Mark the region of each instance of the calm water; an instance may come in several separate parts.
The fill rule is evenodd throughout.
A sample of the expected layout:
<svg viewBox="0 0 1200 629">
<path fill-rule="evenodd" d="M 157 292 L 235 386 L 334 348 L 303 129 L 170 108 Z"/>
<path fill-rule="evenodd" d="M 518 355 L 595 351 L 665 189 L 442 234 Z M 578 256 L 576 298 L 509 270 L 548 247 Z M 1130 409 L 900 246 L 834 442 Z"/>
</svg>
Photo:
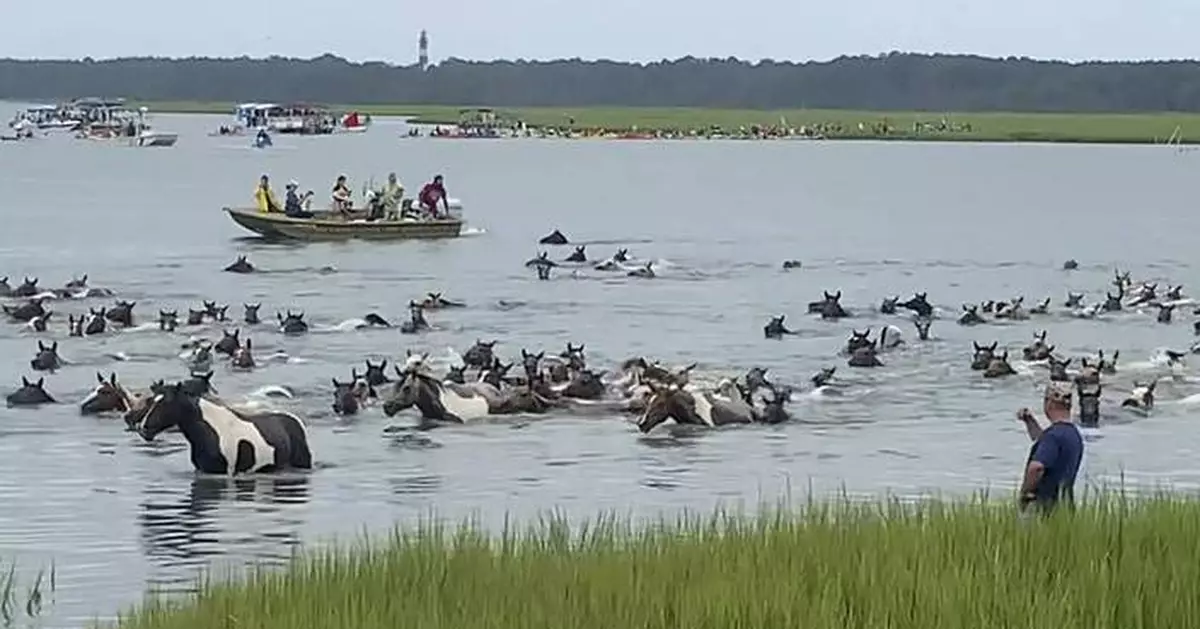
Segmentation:
<svg viewBox="0 0 1200 629">
<path fill-rule="evenodd" d="M 286 558 L 297 545 L 426 516 L 533 515 L 554 508 L 583 517 L 604 508 L 635 514 L 766 498 L 804 489 L 915 493 L 1009 487 L 1029 444 L 1011 412 L 1037 401 L 1043 371 L 989 383 L 968 369 L 970 341 L 1001 341 L 1017 353 L 1038 327 L 1067 355 L 1119 348 L 1126 372 L 1107 387 L 1117 397 L 1156 347 L 1185 348 L 1191 339 L 1190 315 L 1180 312 L 1174 325 L 1156 325 L 1150 313 L 1089 322 L 1060 318 L 966 329 L 942 319 L 933 326 L 937 339 L 885 357 L 886 369 L 853 372 L 835 354 L 850 330 L 882 323 L 870 310 L 886 295 L 928 289 L 931 300 L 953 313 L 961 302 L 1025 294 L 1028 302 L 1085 289 L 1094 300 L 1117 263 L 1140 279 L 1194 280 L 1199 220 L 1189 188 L 1200 158 L 1162 148 L 879 144 L 442 141 L 397 139 L 404 125 L 382 121 L 367 135 L 278 140 L 271 151 L 249 150 L 248 139 L 205 137 L 218 118 L 160 116 L 159 126 L 183 134 L 173 150 L 140 150 L 56 138 L 0 146 L 0 276 L 36 275 L 50 288 L 80 274 L 132 301 L 144 322 L 162 308 L 185 310 L 208 298 L 224 303 L 263 302 L 263 313 L 300 308 L 319 329 L 374 310 L 401 319 L 408 300 L 437 289 L 471 304 L 466 310 L 428 315 L 439 330 L 415 339 L 392 332 L 320 332 L 286 340 L 269 328 L 249 331 L 260 357 L 278 348 L 293 357 L 242 376 L 219 366 L 215 382 L 223 396 L 236 398 L 266 384 L 288 384 L 300 393 L 289 405 L 306 418 L 319 469 L 306 476 L 238 482 L 196 478 L 176 435 L 146 445 L 111 419 L 81 418 L 75 405 L 93 386 L 96 370 L 116 370 L 129 387 L 184 374 L 177 347 L 186 336 L 135 330 L 86 340 L 65 338 L 65 317 L 90 304 L 58 302 L 53 335 L 71 366 L 47 378 L 47 388 L 64 404 L 35 410 L 0 409 L 0 556 L 15 556 L 27 572 L 54 561 L 59 584 L 50 626 L 73 626 L 136 601 L 146 589 L 185 589 L 201 567 Z M 849 389 L 842 399 L 824 400 L 801 394 L 791 410 L 802 421 L 781 427 L 740 429 L 685 438 L 643 436 L 615 417 L 562 417 L 444 429 L 416 435 L 384 429 L 413 423 L 407 415 L 390 422 L 376 409 L 349 423 L 331 416 L 329 383 L 369 357 L 402 357 L 405 350 L 463 350 L 477 338 L 498 338 L 507 357 L 525 347 L 558 350 L 568 341 L 586 343 L 590 362 L 601 367 L 638 353 L 675 363 L 698 361 L 707 375 L 766 365 L 780 381 L 800 383 L 821 366 L 837 364 Z M 248 202 L 261 172 L 324 192 L 343 171 L 355 181 L 396 171 L 411 190 L 439 171 L 481 234 L 446 243 L 266 245 L 251 242 L 218 208 Z M 1199 437 L 1183 399 L 1200 385 L 1160 385 L 1160 407 L 1151 418 L 1108 425 L 1091 434 L 1086 478 L 1103 483 L 1124 474 L 1138 482 L 1200 486 Z M 599 259 L 621 246 L 663 263 L 659 280 L 562 278 L 538 283 L 520 263 L 537 252 L 536 240 L 557 225 Z M 0 325 L 0 385 L 16 386 L 36 346 L 33 335 L 16 324 Z M 841 289 L 859 319 L 829 324 L 804 317 L 804 305 L 826 289 Z M 784 341 L 764 341 L 760 327 L 776 312 L 804 334 Z M 239 277 L 219 270 L 241 252 L 267 273 Z M 778 266 L 789 257 L 804 260 L 804 269 L 785 273 Z M 1083 263 L 1073 274 L 1058 269 L 1068 256 Z"/>
</svg>

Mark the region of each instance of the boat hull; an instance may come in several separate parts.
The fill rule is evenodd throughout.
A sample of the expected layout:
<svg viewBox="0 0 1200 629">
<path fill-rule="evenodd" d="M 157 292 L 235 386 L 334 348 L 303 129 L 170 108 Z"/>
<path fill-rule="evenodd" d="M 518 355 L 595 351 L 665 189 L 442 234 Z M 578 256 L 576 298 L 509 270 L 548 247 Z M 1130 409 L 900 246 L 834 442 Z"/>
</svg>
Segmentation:
<svg viewBox="0 0 1200 629">
<path fill-rule="evenodd" d="M 155 133 L 145 133 L 137 138 L 137 145 L 143 147 L 170 147 L 175 145 L 178 139 L 178 135 L 173 133 Z"/>
<path fill-rule="evenodd" d="M 263 214 L 254 209 L 224 208 L 232 220 L 240 226 L 269 240 L 318 241 L 358 239 L 386 241 L 444 239 L 460 237 L 464 221 L 456 218 L 418 221 L 372 221 L 317 218 L 311 219 L 297 219 L 278 214 Z"/>
</svg>

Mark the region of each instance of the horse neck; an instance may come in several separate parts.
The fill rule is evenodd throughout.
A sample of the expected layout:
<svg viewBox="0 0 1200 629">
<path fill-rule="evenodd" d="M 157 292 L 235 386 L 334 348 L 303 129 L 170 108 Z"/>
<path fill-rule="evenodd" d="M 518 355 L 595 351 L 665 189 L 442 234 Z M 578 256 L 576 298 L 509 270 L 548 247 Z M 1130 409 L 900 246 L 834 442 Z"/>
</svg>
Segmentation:
<svg viewBox="0 0 1200 629">
<path fill-rule="evenodd" d="M 194 414 L 190 412 L 183 415 L 177 421 L 177 425 L 179 429 L 191 446 L 194 452 L 199 444 L 207 442 L 206 436 L 202 429 L 202 424 L 205 423 L 203 416 L 203 408 L 198 401 Z M 211 426 L 214 430 L 219 431 L 216 426 Z"/>
<path fill-rule="evenodd" d="M 447 412 L 444 404 L 442 403 L 441 398 L 445 389 L 435 380 L 422 378 L 418 382 L 418 393 L 415 401 L 415 405 L 425 416 L 444 416 Z M 421 376 L 412 376 L 419 378 Z"/>
</svg>

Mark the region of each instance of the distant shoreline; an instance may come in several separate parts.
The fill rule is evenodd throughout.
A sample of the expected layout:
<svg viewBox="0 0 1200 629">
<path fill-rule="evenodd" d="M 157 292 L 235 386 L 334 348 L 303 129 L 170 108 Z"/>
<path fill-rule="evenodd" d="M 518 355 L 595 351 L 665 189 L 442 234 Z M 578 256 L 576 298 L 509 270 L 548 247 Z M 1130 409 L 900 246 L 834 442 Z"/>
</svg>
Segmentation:
<svg viewBox="0 0 1200 629">
<path fill-rule="evenodd" d="M 974 112 L 964 113 L 795 109 L 776 111 L 702 108 L 568 107 L 496 107 L 497 114 L 507 120 L 523 120 L 530 128 L 656 132 L 663 131 L 698 133 L 715 128 L 732 131 L 757 125 L 765 127 L 779 126 L 782 120 L 790 128 L 819 128 L 827 140 L 870 140 L 1119 144 L 1200 144 L 1200 114 L 1168 112 L 1131 114 Z M 417 124 L 452 125 L 459 121 L 461 111 L 474 106 L 437 106 L 394 104 L 330 105 L 331 109 L 372 115 L 409 117 Z M 232 114 L 235 104 L 219 102 L 138 102 L 154 113 Z M 886 132 L 879 127 L 886 121 L 890 129 Z"/>
</svg>

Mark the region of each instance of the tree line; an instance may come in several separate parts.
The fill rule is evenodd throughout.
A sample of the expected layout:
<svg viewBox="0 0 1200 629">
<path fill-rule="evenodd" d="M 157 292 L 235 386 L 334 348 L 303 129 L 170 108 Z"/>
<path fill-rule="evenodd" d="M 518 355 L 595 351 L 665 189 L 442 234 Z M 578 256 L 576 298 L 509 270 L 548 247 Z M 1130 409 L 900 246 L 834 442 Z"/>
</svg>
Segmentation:
<svg viewBox="0 0 1200 629">
<path fill-rule="evenodd" d="M 686 58 L 646 64 L 572 59 L 547 61 L 475 61 L 451 59 L 425 69 L 377 62 L 355 63 L 330 54 L 314 58 L 125 58 L 105 60 L 0 60 L 0 99 L 43 100 L 90 96 L 123 97 L 147 101 L 291 101 L 328 103 L 587 107 L 591 106 L 690 107 L 765 109 L 805 108 L 946 111 L 1098 112 L 1200 111 L 1200 61 L 1180 61 L 1067 63 L 1014 57 L 995 58 L 967 55 L 893 53 L 873 56 L 845 56 L 829 61 L 803 63 Z"/>
</svg>

